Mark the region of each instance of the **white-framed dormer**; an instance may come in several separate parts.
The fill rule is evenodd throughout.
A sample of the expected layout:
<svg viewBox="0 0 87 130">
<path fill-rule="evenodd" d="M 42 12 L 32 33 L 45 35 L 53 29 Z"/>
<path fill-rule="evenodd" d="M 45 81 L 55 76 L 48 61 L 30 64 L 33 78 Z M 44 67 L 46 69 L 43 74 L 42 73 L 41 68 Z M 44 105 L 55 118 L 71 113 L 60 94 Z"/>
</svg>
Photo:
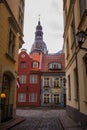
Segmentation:
<svg viewBox="0 0 87 130">
<path fill-rule="evenodd" d="M 53 70 L 61 70 L 62 68 L 62 67 L 61 63 L 57 62 L 52 62 L 48 64 L 48 69 Z"/>
<path fill-rule="evenodd" d="M 39 64 L 38 61 L 33 61 L 33 66 L 31 67 L 35 68 L 39 68 Z"/>
</svg>

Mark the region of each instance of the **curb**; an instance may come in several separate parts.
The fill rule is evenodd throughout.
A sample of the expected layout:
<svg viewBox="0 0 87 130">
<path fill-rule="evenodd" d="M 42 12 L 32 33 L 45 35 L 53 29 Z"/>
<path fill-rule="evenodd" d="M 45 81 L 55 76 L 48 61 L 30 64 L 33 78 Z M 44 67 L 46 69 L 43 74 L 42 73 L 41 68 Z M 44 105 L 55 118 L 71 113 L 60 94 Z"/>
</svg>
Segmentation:
<svg viewBox="0 0 87 130">
<path fill-rule="evenodd" d="M 9 121 L 1 124 L 0 126 L 0 130 L 8 130 L 20 123 L 26 120 L 24 117 L 19 117 L 17 116 L 16 118 Z"/>
<path fill-rule="evenodd" d="M 76 124 L 71 118 L 65 116 L 61 116 L 60 119 L 61 124 L 63 128 L 63 130 L 84 130 Z"/>
</svg>

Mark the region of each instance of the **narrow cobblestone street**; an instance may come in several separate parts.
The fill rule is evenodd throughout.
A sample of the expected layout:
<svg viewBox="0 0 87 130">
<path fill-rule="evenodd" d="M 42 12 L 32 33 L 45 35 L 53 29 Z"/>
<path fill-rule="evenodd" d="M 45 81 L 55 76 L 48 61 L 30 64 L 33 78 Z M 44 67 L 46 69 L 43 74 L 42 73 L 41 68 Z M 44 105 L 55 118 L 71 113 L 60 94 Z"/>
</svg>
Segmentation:
<svg viewBox="0 0 87 130">
<path fill-rule="evenodd" d="M 10 129 L 13 130 L 63 130 L 63 127 L 62 126 L 59 118 L 60 114 L 61 111 L 57 110 L 17 110 L 17 115 L 22 116 L 26 118 L 26 120 L 18 125 Z"/>
</svg>

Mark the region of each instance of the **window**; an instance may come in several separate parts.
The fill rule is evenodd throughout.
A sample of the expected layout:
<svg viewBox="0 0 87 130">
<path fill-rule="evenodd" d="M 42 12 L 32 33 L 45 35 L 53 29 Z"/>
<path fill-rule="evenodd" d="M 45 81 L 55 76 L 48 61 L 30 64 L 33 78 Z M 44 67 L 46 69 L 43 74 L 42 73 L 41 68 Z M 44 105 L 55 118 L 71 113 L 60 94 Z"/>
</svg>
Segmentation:
<svg viewBox="0 0 87 130">
<path fill-rule="evenodd" d="M 24 0 L 20 0 L 19 13 L 19 14 L 18 18 L 20 27 L 23 28 L 23 24 L 24 14 Z"/>
<path fill-rule="evenodd" d="M 38 68 L 38 62 L 33 62 L 33 68 Z"/>
<path fill-rule="evenodd" d="M 70 30 L 71 28 L 71 48 L 72 50 L 75 44 L 74 43 L 74 41 L 75 31 L 74 30 L 75 26 L 74 28 L 74 19 L 72 19 L 71 26 Z"/>
<path fill-rule="evenodd" d="M 60 86 L 59 83 L 59 78 L 54 78 L 54 87 L 59 87 Z"/>
<path fill-rule="evenodd" d="M 66 52 L 67 56 L 66 57 L 68 61 L 69 53 L 69 42 L 67 37 L 66 48 Z"/>
<path fill-rule="evenodd" d="M 44 94 L 44 103 L 47 104 L 49 103 L 49 94 Z"/>
<path fill-rule="evenodd" d="M 37 93 L 30 93 L 29 96 L 29 102 L 37 102 Z"/>
<path fill-rule="evenodd" d="M 60 70 L 62 67 L 60 63 L 54 62 L 52 64 L 51 62 L 48 66 L 49 69 L 52 70 Z"/>
<path fill-rule="evenodd" d="M 23 27 L 23 14 L 20 7 L 19 8 L 19 19 L 18 17 L 20 27 Z"/>
<path fill-rule="evenodd" d="M 71 86 L 70 75 L 68 75 L 68 99 L 71 100 Z"/>
<path fill-rule="evenodd" d="M 8 50 L 8 55 L 12 57 L 14 60 L 15 52 L 15 36 L 12 30 L 10 29 L 9 35 L 9 39 Z"/>
<path fill-rule="evenodd" d="M 26 62 L 21 62 L 20 66 L 21 68 L 25 68 L 26 66 Z"/>
<path fill-rule="evenodd" d="M 66 80 L 65 76 L 60 76 L 59 79 L 59 86 L 65 88 L 66 84 Z"/>
<path fill-rule="evenodd" d="M 18 102 L 26 102 L 26 94 L 24 93 L 18 93 Z"/>
<path fill-rule="evenodd" d="M 63 85 L 65 88 L 66 84 L 66 78 L 64 76 L 63 81 Z"/>
<path fill-rule="evenodd" d="M 75 91 L 75 100 L 78 100 L 78 85 L 77 76 L 76 67 L 74 70 L 74 79 Z"/>
<path fill-rule="evenodd" d="M 26 75 L 22 75 L 21 74 L 20 79 L 21 84 L 26 84 Z"/>
<path fill-rule="evenodd" d="M 84 96 L 86 104 L 87 102 L 87 55 L 85 55 L 83 59 L 83 74 L 84 78 L 83 76 L 84 82 Z"/>
<path fill-rule="evenodd" d="M 37 75 L 30 75 L 30 83 L 32 84 L 36 84 L 37 82 Z"/>
<path fill-rule="evenodd" d="M 2 91 L 4 91 L 4 89 L 6 89 L 10 87 L 10 84 L 11 80 L 9 76 L 10 75 L 4 74 L 3 77 L 2 87 Z"/>
<path fill-rule="evenodd" d="M 44 78 L 44 87 L 49 87 L 49 78 Z"/>
<path fill-rule="evenodd" d="M 59 102 L 59 94 L 54 94 L 54 104 L 58 104 Z"/>
<path fill-rule="evenodd" d="M 26 0 L 20 0 L 21 9 L 24 11 L 24 1 Z"/>
<path fill-rule="evenodd" d="M 67 7 L 64 11 L 64 27 L 66 25 L 67 19 Z"/>
<path fill-rule="evenodd" d="M 86 0 L 79 0 L 80 8 L 80 16 L 82 17 L 85 11 L 86 7 Z"/>
</svg>

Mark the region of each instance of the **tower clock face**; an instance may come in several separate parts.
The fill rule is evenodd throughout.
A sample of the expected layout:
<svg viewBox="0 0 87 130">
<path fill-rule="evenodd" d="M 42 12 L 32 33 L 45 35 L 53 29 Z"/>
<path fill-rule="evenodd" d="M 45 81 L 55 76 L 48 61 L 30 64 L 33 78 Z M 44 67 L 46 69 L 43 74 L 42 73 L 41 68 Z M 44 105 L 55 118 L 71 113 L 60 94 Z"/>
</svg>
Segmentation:
<svg viewBox="0 0 87 130">
<path fill-rule="evenodd" d="M 24 58 L 25 56 L 25 54 L 22 54 L 21 57 Z"/>
</svg>

